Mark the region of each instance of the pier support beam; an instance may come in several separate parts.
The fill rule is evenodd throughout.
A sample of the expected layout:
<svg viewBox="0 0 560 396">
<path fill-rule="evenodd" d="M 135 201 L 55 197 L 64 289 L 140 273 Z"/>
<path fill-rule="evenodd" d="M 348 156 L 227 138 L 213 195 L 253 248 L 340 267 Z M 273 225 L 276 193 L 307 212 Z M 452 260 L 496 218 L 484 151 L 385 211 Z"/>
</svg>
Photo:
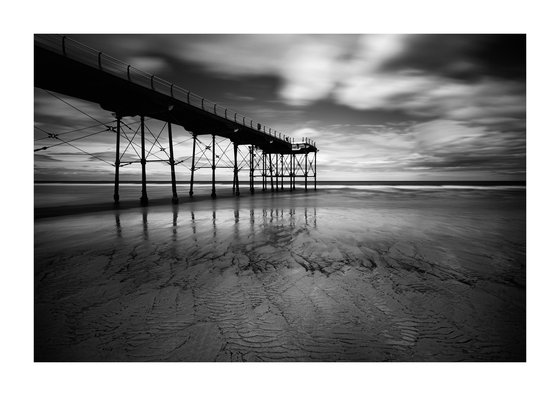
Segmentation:
<svg viewBox="0 0 560 396">
<path fill-rule="evenodd" d="M 168 122 L 168 130 L 169 148 L 170 164 L 171 170 L 172 192 L 172 203 L 177 205 L 178 201 L 177 190 L 176 185 L 175 164 L 173 148 L 172 129 L 171 122 Z"/>
<path fill-rule="evenodd" d="M 289 155 L 289 179 L 290 191 L 293 191 L 292 175 L 294 174 L 292 172 L 293 168 L 293 164 L 292 162 L 293 158 L 291 154 L 287 154 Z"/>
<path fill-rule="evenodd" d="M 317 153 L 315 150 L 314 155 L 314 189 L 316 192 L 317 188 L 317 162 L 316 157 Z"/>
<path fill-rule="evenodd" d="M 304 172 L 305 182 L 305 191 L 309 190 L 308 189 L 308 154 L 306 151 L 305 156 L 305 168 Z"/>
<path fill-rule="evenodd" d="M 274 192 L 274 181 L 273 168 L 272 155 L 273 154 L 269 153 L 269 165 L 270 179 L 271 191 Z"/>
<path fill-rule="evenodd" d="M 275 154 L 276 160 L 275 177 L 276 175 L 276 191 L 279 191 L 279 161 L 278 154 Z"/>
<path fill-rule="evenodd" d="M 266 170 L 267 169 L 266 162 L 267 154 L 263 151 L 262 156 L 262 175 L 263 191 L 266 191 L 267 189 L 267 177 Z"/>
<path fill-rule="evenodd" d="M 292 154 L 291 157 L 291 191 L 294 191 L 295 189 L 295 167 L 295 154 Z"/>
<path fill-rule="evenodd" d="M 211 196 L 214 200 L 216 198 L 215 179 L 215 174 L 216 166 L 215 161 L 216 157 L 215 152 L 215 134 L 212 134 L 212 191 Z"/>
<path fill-rule="evenodd" d="M 253 194 L 254 194 L 254 151 L 254 146 L 250 146 L 249 151 L 250 149 L 250 193 Z"/>
<path fill-rule="evenodd" d="M 281 189 L 283 192 L 284 188 L 284 156 L 285 155 L 281 154 L 281 172 L 280 170 L 281 176 Z"/>
<path fill-rule="evenodd" d="M 234 142 L 234 172 L 233 191 L 234 195 L 238 196 L 240 195 L 239 188 L 238 167 L 237 157 L 238 151 L 238 144 Z"/>
<path fill-rule="evenodd" d="M 189 196 L 192 197 L 193 195 L 194 174 L 195 170 L 195 158 L 196 142 L 197 138 L 195 134 L 193 134 L 193 148 L 192 153 L 191 170 L 190 185 Z"/>
<path fill-rule="evenodd" d="M 145 122 L 144 117 L 145 116 L 141 115 L 141 156 L 142 178 L 142 194 L 140 200 L 142 206 L 148 206 L 148 200 L 146 184 L 146 169 L 145 146 Z"/>
<path fill-rule="evenodd" d="M 119 200 L 119 181 L 120 159 L 120 137 L 121 117 L 117 114 L 116 137 L 116 147 L 115 170 L 114 194 L 113 196 L 115 204 L 118 204 Z"/>
</svg>

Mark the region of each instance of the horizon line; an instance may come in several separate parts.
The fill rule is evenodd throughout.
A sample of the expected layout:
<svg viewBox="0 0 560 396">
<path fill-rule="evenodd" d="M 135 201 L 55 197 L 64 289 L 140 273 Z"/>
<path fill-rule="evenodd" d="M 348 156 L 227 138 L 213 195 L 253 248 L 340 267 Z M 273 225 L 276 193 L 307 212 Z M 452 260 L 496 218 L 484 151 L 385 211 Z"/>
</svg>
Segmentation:
<svg viewBox="0 0 560 396">
<path fill-rule="evenodd" d="M 507 183 L 520 184 L 526 184 L 527 180 L 318 180 L 316 184 L 335 183 L 342 183 L 346 184 L 351 183 L 498 183 L 503 184 Z M 34 180 L 34 184 L 39 184 L 43 183 L 48 184 L 58 183 L 77 184 L 114 184 L 114 180 L 104 181 L 106 180 Z M 159 180 L 147 181 L 148 184 L 171 184 L 171 181 Z M 141 181 L 125 181 L 121 180 L 118 184 L 141 184 Z M 194 184 L 212 184 L 212 181 L 194 181 Z M 231 183 L 231 180 L 216 180 L 216 183 Z M 190 184 L 190 181 L 176 181 L 176 184 Z M 240 179 L 239 184 L 247 184 L 250 182 L 241 180 Z M 313 181 L 309 182 L 308 183 L 313 184 Z M 304 183 L 301 179 L 299 182 Z"/>
</svg>

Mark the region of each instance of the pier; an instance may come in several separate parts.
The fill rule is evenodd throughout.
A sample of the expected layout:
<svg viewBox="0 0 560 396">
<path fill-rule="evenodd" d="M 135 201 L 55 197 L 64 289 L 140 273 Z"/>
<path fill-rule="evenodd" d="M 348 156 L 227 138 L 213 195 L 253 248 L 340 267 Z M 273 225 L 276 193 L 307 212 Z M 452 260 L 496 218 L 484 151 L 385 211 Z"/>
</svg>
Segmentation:
<svg viewBox="0 0 560 396">
<path fill-rule="evenodd" d="M 212 181 L 212 198 L 216 198 L 216 168 L 232 169 L 232 194 L 239 196 L 239 175 L 241 171 L 249 171 L 249 186 L 251 195 L 259 188 L 265 191 L 295 190 L 297 178 L 303 182 L 305 190 L 317 187 L 317 146 L 313 140 L 306 138 L 297 141 L 283 133 L 156 76 L 142 71 L 109 55 L 89 47 L 65 36 L 57 35 L 35 35 L 34 46 L 34 83 L 35 87 L 99 104 L 101 108 L 115 115 L 115 125 L 107 125 L 107 131 L 115 133 L 115 162 L 111 164 L 114 168 L 114 202 L 119 203 L 119 168 L 139 163 L 141 167 L 141 205 L 149 205 L 147 186 L 149 162 L 162 162 L 169 165 L 172 189 L 172 203 L 178 203 L 176 175 L 176 166 L 184 161 L 176 161 L 173 142 L 176 137 L 192 139 L 192 152 L 190 158 L 190 182 L 189 195 L 194 196 L 193 187 L 197 170 L 204 168 L 211 169 Z M 147 117 L 165 122 L 164 128 L 157 136 L 147 129 L 146 122 Z M 125 116 L 139 118 L 138 128 L 134 131 L 122 121 Z M 138 158 L 132 161 L 123 161 L 124 151 L 133 149 Z M 167 147 L 162 146 L 160 139 L 167 134 Z M 48 150 L 50 146 L 36 147 L 35 152 Z M 53 139 L 63 141 L 55 134 L 49 133 Z M 155 148 L 162 152 L 162 156 L 155 155 Z M 122 147 L 126 140 L 127 145 L 123 152 Z M 137 135 L 141 143 L 134 141 Z"/>
</svg>

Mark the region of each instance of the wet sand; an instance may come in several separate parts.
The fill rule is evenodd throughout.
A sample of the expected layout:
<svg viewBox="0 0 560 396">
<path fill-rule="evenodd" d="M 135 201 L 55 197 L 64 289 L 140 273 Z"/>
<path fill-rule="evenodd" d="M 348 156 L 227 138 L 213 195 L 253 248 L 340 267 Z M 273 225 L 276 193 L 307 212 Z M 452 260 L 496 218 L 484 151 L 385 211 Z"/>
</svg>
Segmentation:
<svg viewBox="0 0 560 396">
<path fill-rule="evenodd" d="M 389 189 L 372 191 L 329 189 L 306 193 L 300 191 L 191 202 L 184 200 L 179 206 L 164 205 L 37 218 L 35 222 L 35 360 L 41 361 L 525 361 L 525 190 L 401 190 Z"/>
</svg>

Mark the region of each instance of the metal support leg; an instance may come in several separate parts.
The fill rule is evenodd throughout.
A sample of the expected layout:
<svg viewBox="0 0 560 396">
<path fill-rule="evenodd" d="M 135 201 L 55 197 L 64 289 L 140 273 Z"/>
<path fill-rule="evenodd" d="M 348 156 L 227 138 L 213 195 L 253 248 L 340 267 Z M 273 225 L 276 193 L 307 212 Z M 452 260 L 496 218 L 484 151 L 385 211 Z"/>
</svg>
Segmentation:
<svg viewBox="0 0 560 396">
<path fill-rule="evenodd" d="M 275 154 L 276 160 L 275 177 L 276 175 L 276 191 L 279 191 L 279 175 L 278 158 L 278 154 Z"/>
<path fill-rule="evenodd" d="M 119 181 L 120 159 L 120 136 L 121 116 L 117 115 L 116 138 L 116 149 L 115 170 L 114 197 L 115 204 L 118 204 L 119 200 Z"/>
<path fill-rule="evenodd" d="M 269 165 L 270 179 L 271 191 L 274 192 L 274 184 L 273 167 L 272 156 L 270 152 L 269 155 Z"/>
<path fill-rule="evenodd" d="M 216 135 L 212 134 L 212 182 L 212 191 L 211 196 L 214 200 L 216 198 L 215 179 L 215 172 L 216 168 L 215 161 L 216 158 L 215 153 L 215 136 Z"/>
<path fill-rule="evenodd" d="M 314 174 L 314 189 L 316 192 L 317 188 L 317 161 L 316 157 L 317 153 L 315 150 L 314 155 L 314 169 L 315 167 Z"/>
<path fill-rule="evenodd" d="M 178 200 L 176 184 L 175 165 L 173 148 L 172 131 L 172 127 L 170 122 L 168 122 L 168 130 L 169 148 L 170 164 L 171 170 L 172 192 L 172 203 L 177 205 Z"/>
<path fill-rule="evenodd" d="M 292 154 L 291 157 L 291 190 L 294 191 L 295 189 L 295 165 L 296 167 L 295 158 L 295 154 Z"/>
<path fill-rule="evenodd" d="M 145 124 L 144 117 L 142 114 L 141 119 L 141 156 L 142 178 L 142 194 L 140 199 L 141 205 L 145 206 L 148 205 L 148 201 L 146 185 L 146 169 L 145 146 Z"/>
<path fill-rule="evenodd" d="M 235 142 L 234 145 L 234 164 L 233 171 L 232 190 L 232 194 L 235 195 L 236 189 L 236 182 L 237 164 L 237 148 Z"/>
<path fill-rule="evenodd" d="M 281 154 L 281 172 L 281 189 L 283 192 L 284 188 L 284 156 L 285 155 Z"/>
<path fill-rule="evenodd" d="M 253 194 L 254 194 L 254 154 L 255 154 L 254 150 L 254 146 L 250 146 L 250 193 Z"/>
<path fill-rule="evenodd" d="M 263 191 L 265 191 L 267 190 L 267 186 L 266 163 L 266 152 L 265 154 L 263 150 L 262 157 L 262 175 Z"/>
<path fill-rule="evenodd" d="M 195 157 L 196 141 L 197 137 L 193 133 L 193 148 L 192 153 L 191 172 L 190 185 L 189 196 L 192 197 L 193 195 L 194 174 L 195 170 Z"/>
<path fill-rule="evenodd" d="M 305 179 L 305 190 L 306 192 L 308 188 L 307 184 L 308 178 L 308 153 L 305 153 L 305 169 L 304 173 Z"/>
<path fill-rule="evenodd" d="M 236 196 L 240 196 L 239 187 L 238 168 L 237 157 L 238 147 L 237 143 L 234 143 L 234 182 L 233 191 Z"/>
<path fill-rule="evenodd" d="M 292 173 L 293 167 L 293 157 L 290 153 L 289 158 L 289 179 L 290 191 L 293 191 L 292 175 L 294 174 Z"/>
</svg>

